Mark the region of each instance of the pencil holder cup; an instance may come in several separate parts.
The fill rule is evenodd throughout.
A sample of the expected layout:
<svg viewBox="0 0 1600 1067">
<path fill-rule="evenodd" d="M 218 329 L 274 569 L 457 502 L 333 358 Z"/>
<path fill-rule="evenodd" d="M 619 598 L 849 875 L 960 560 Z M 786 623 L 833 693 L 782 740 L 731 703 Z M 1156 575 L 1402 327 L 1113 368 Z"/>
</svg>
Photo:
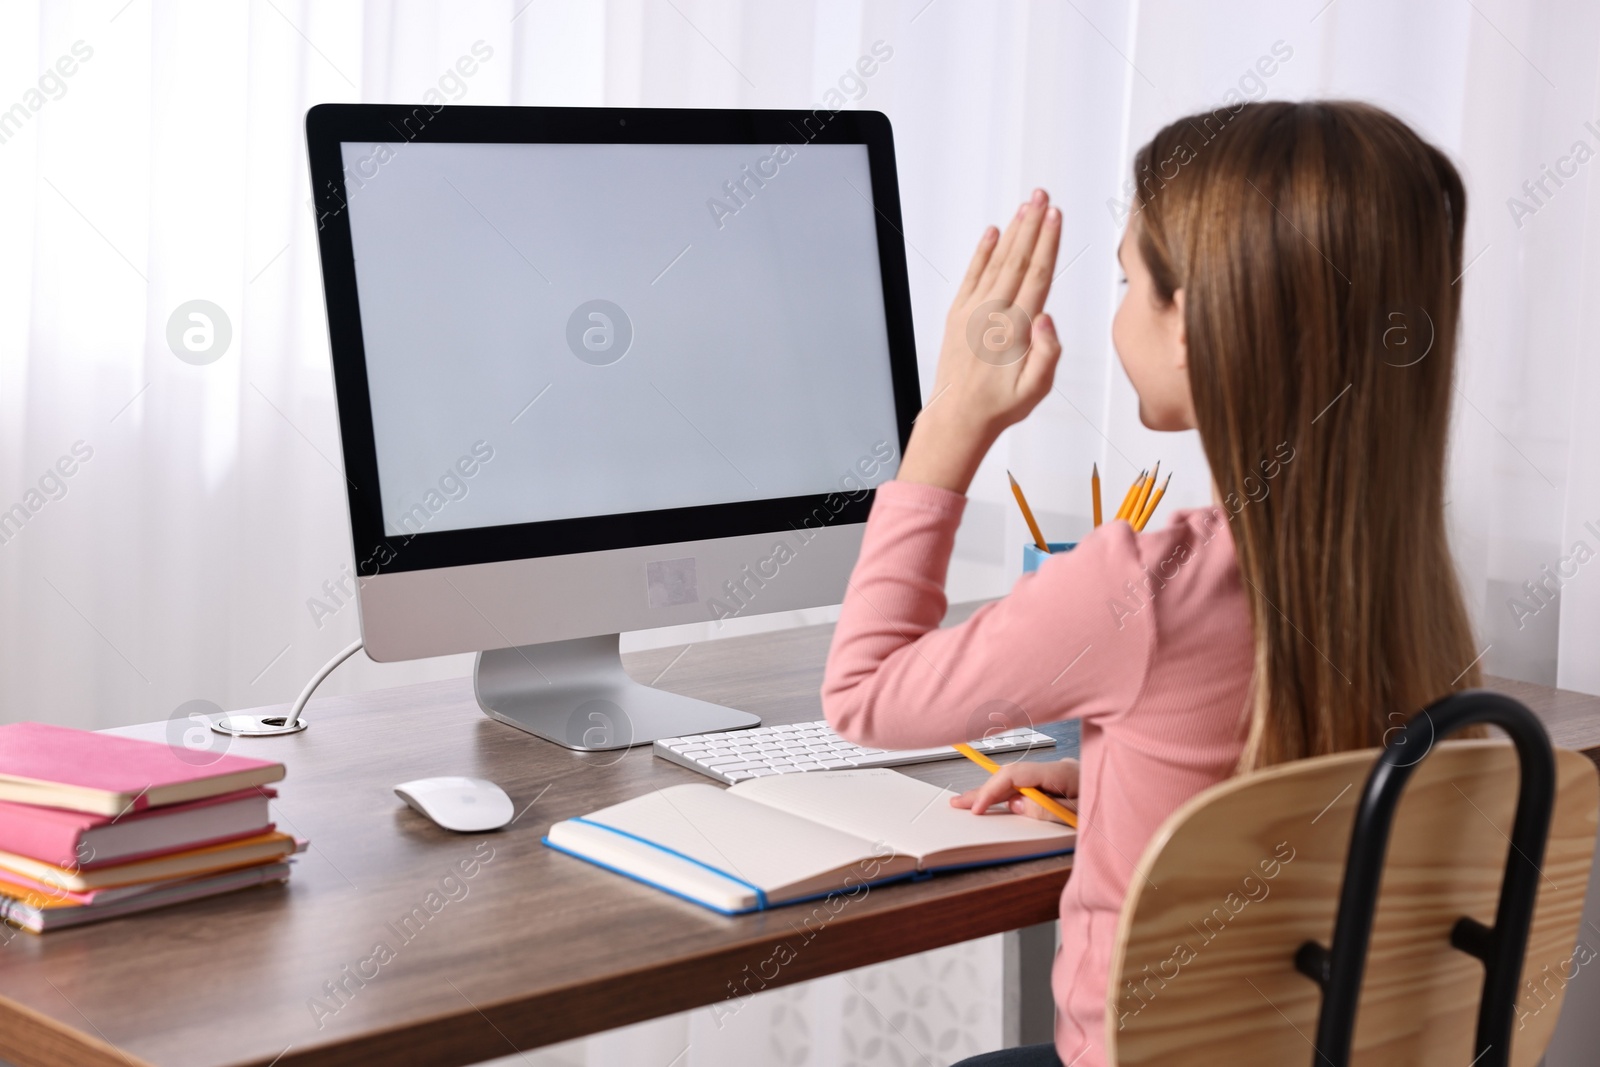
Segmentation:
<svg viewBox="0 0 1600 1067">
<path fill-rule="evenodd" d="M 1026 542 L 1023 551 L 1023 574 L 1035 572 L 1047 555 L 1034 542 Z M 1075 547 L 1076 542 L 1048 542 L 1050 554 L 1056 554 L 1070 550 Z"/>
</svg>

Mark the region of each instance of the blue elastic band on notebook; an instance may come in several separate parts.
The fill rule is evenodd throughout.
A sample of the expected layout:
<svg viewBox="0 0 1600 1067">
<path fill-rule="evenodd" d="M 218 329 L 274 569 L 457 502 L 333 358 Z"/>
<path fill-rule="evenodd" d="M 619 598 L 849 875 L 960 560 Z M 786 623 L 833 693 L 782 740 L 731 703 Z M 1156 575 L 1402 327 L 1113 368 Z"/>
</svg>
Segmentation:
<svg viewBox="0 0 1600 1067">
<path fill-rule="evenodd" d="M 760 887 L 703 862 L 693 857 L 632 833 L 582 817 L 574 817 L 570 821 L 576 823 L 599 828 L 655 849 L 692 864 L 741 886 L 754 892 L 756 896 L 756 910 L 767 910 L 769 904 L 765 893 Z"/>
<path fill-rule="evenodd" d="M 759 910 L 754 907 L 733 910 L 722 908 L 659 883 L 641 877 L 627 870 L 596 860 L 592 856 L 571 850 L 552 841 L 547 836 L 540 839 L 542 843 L 553 850 L 573 857 L 578 860 L 619 875 L 628 880 L 650 887 L 687 902 L 710 910 L 720 915 L 734 917 L 753 913 Z"/>
<path fill-rule="evenodd" d="M 982 861 L 960 864 L 947 865 L 928 869 L 926 874 L 930 877 L 936 874 L 948 873 L 1021 862 L 1075 853 L 1075 847 L 1025 855 L 998 862 L 992 861 Z"/>
</svg>

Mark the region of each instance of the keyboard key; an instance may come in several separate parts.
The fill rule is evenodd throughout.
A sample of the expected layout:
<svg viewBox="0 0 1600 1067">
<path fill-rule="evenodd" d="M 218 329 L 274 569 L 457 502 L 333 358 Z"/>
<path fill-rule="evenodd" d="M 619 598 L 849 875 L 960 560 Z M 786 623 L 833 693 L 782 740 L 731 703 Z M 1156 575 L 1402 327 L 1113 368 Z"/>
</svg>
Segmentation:
<svg viewBox="0 0 1600 1067">
<path fill-rule="evenodd" d="M 724 776 L 731 782 L 737 782 L 755 777 L 750 771 L 735 771 L 733 772 L 727 772 Z"/>
</svg>

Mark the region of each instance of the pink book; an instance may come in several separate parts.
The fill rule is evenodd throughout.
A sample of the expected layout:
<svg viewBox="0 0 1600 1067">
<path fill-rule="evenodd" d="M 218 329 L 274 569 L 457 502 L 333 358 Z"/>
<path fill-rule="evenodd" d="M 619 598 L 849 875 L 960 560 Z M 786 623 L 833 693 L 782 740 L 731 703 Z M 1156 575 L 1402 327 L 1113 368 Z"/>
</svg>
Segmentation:
<svg viewBox="0 0 1600 1067">
<path fill-rule="evenodd" d="M 91 868 L 256 835 L 272 829 L 268 802 L 276 791 L 260 787 L 179 804 L 135 812 L 119 817 L 0 801 L 0 851 L 22 855 L 64 868 Z"/>
<path fill-rule="evenodd" d="M 46 724 L 26 722 L 0 726 L 0 800 L 113 816 L 235 792 L 281 780 L 286 772 L 282 764 L 226 754 L 200 765 L 188 751 L 159 743 Z"/>
</svg>

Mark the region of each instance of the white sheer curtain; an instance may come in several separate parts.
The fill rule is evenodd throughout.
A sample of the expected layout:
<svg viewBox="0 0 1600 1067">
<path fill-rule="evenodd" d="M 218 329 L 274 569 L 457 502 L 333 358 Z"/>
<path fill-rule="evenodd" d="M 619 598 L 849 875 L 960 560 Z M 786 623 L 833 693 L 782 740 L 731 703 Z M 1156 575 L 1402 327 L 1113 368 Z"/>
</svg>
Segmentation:
<svg viewBox="0 0 1600 1067">
<path fill-rule="evenodd" d="M 993 596 L 1010 586 L 1024 534 L 1003 484 L 1007 466 L 1024 481 L 1052 537 L 1072 538 L 1088 527 L 1087 468 L 1097 461 L 1110 494 L 1157 457 L 1173 475 L 1170 506 L 1203 503 L 1209 482 L 1197 441 L 1145 432 L 1108 340 L 1119 224 L 1113 208 L 1133 149 L 1166 120 L 1229 98 L 1351 96 L 1388 106 L 1446 149 L 1461 166 L 1469 187 L 1464 341 L 1450 474 L 1452 533 L 1490 671 L 1600 693 L 1600 432 L 1590 409 L 1600 387 L 1593 337 L 1600 326 L 1600 203 L 1590 192 L 1600 146 L 1600 7 L 1575 0 L 1283 0 L 969 3 L 964 0 L 481 0 L 474 2 L 291 0 L 9 0 L 0 16 L 0 510 L 22 505 L 0 532 L 0 678 L 4 715 L 99 727 L 161 717 L 195 698 L 234 708 L 284 700 L 358 629 L 343 583 L 351 562 L 301 122 L 308 106 L 326 100 L 415 101 L 431 90 L 459 103 L 800 107 L 842 86 L 850 106 L 886 111 L 895 125 L 918 346 L 930 378 L 944 311 L 981 226 L 1004 217 L 1034 184 L 1048 187 L 1065 213 L 1062 270 L 1050 303 L 1067 345 L 1056 390 L 984 465 L 958 545 L 952 596 Z M 179 361 L 167 341 L 169 318 L 194 299 L 215 303 L 232 327 L 228 350 L 205 366 Z M 328 683 L 332 692 L 466 673 L 463 659 L 379 667 L 357 658 Z M 870 1063 L 954 1057 L 957 1048 L 917 1050 L 890 1032 Z M 854 62 L 880 40 L 894 52 L 869 79 L 852 76 Z M 827 617 L 822 611 L 747 622 L 761 627 Z M 635 636 L 634 644 L 682 640 L 682 632 Z"/>
<path fill-rule="evenodd" d="M 340 462 L 301 133 L 304 110 L 319 100 L 417 100 L 430 91 L 467 103 L 802 106 L 843 85 L 851 106 L 883 109 L 895 122 L 919 348 L 930 373 L 945 305 L 978 231 L 1040 183 L 1066 212 L 1062 272 L 1050 304 L 1068 339 L 1056 393 L 994 453 L 978 480 L 952 583 L 955 596 L 992 595 L 1008 587 L 1023 534 L 1004 487 L 1003 467 L 1022 477 L 1055 536 L 1073 537 L 1087 525 L 1086 467 L 1098 461 L 1110 491 L 1157 457 L 1175 474 L 1169 504 L 1200 503 L 1208 483 L 1197 441 L 1145 432 L 1108 341 L 1120 192 L 1131 150 L 1165 120 L 1229 96 L 1359 96 L 1392 107 L 1459 160 L 1471 188 L 1463 366 L 1451 472 L 1453 532 L 1491 670 L 1600 692 L 1600 584 L 1578 557 L 1600 549 L 1600 431 L 1585 412 L 1600 371 L 1589 344 L 1597 218 L 1575 142 L 1600 153 L 1594 67 L 1600 12 L 1588 5 L 1434 2 L 1035 4 L 613 0 L 609 3 L 134 2 L 9 4 L 0 10 L 6 120 L 0 127 L 0 195 L 7 206 L 0 261 L 0 509 L 22 503 L 27 518 L 0 525 L 0 670 L 11 711 L 98 726 L 154 717 L 198 697 L 232 708 L 288 698 L 307 674 L 355 635 Z M 233 328 L 228 351 L 205 366 L 179 361 L 166 340 L 171 314 L 192 299 L 217 304 Z M 357 660 L 329 682 L 333 690 L 463 672 L 461 660 L 380 667 Z M 870 78 L 852 72 L 876 40 L 894 51 Z"/>
</svg>

